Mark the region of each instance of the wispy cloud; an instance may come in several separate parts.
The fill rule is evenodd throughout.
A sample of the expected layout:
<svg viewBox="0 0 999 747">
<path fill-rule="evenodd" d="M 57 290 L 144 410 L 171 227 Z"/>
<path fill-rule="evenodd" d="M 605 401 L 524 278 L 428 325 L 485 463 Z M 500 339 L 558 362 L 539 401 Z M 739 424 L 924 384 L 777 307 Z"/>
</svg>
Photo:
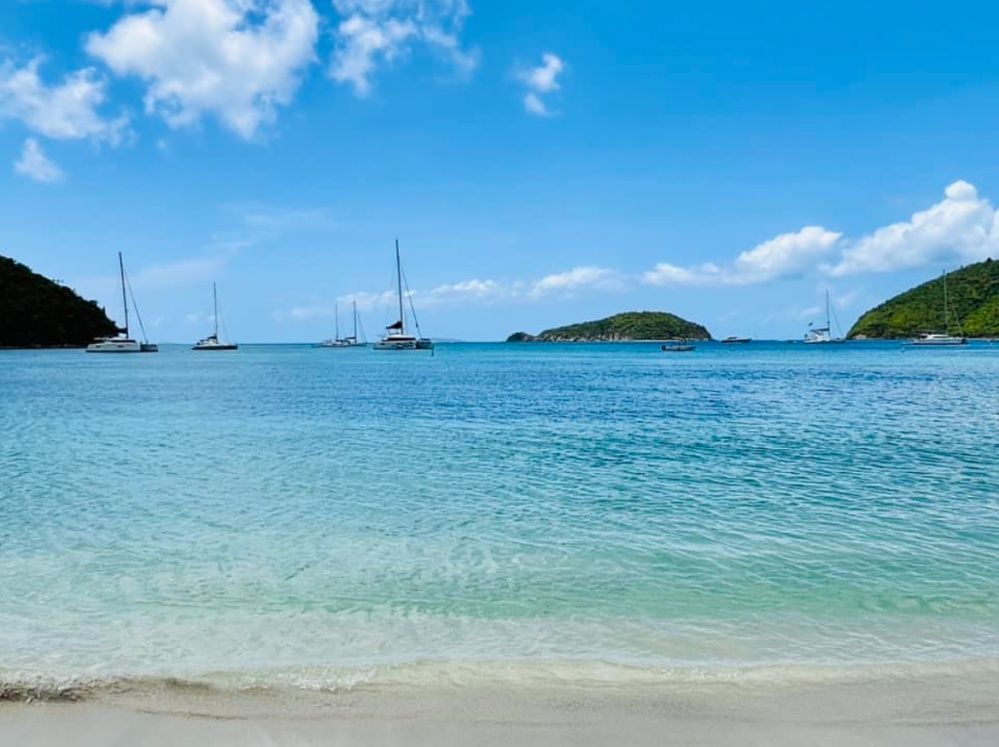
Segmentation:
<svg viewBox="0 0 999 747">
<path fill-rule="evenodd" d="M 372 79 L 380 67 L 394 64 L 408 56 L 415 44 L 422 44 L 447 60 L 459 75 L 468 75 L 476 68 L 479 58 L 478 50 L 464 48 L 460 39 L 464 24 L 471 11 L 465 0 L 333 0 L 333 5 L 341 20 L 334 32 L 336 46 L 329 69 L 329 75 L 336 82 L 350 85 L 358 96 L 368 96 L 373 88 Z"/>
<path fill-rule="evenodd" d="M 426 290 L 414 289 L 410 294 L 420 308 L 427 309 L 436 307 L 535 303 L 558 298 L 566 298 L 586 293 L 607 292 L 622 292 L 628 288 L 628 277 L 611 269 L 594 266 L 580 266 L 566 271 L 547 275 L 535 280 L 501 280 L 476 278 L 438 285 Z M 394 308 L 398 301 L 396 290 L 387 289 L 379 292 L 361 291 L 339 297 L 336 302 L 344 306 L 355 303 L 360 311 Z M 331 314 L 333 302 L 309 302 L 273 312 L 271 317 L 279 321 L 306 321 Z"/>
<path fill-rule="evenodd" d="M 119 144 L 129 132 L 129 118 L 125 113 L 110 119 L 98 111 L 107 100 L 107 81 L 92 67 L 84 68 L 66 75 L 60 83 L 48 84 L 41 78 L 40 70 L 45 58 L 38 56 L 19 68 L 11 60 L 0 64 L 0 119 L 13 119 L 21 121 L 26 127 L 38 135 L 57 140 L 75 140 L 88 139 L 113 145 Z"/>
<path fill-rule="evenodd" d="M 557 54 L 547 52 L 542 55 L 542 61 L 541 65 L 519 71 L 517 77 L 527 89 L 523 101 L 526 112 L 538 116 L 546 117 L 552 114 L 545 101 L 544 96 L 560 89 L 559 79 L 565 68 L 565 63 Z"/>
<path fill-rule="evenodd" d="M 51 183 L 60 181 L 65 177 L 61 168 L 49 159 L 36 139 L 28 138 L 24 144 L 20 158 L 14 164 L 15 173 L 25 176 L 35 181 L 43 183 Z"/>
</svg>

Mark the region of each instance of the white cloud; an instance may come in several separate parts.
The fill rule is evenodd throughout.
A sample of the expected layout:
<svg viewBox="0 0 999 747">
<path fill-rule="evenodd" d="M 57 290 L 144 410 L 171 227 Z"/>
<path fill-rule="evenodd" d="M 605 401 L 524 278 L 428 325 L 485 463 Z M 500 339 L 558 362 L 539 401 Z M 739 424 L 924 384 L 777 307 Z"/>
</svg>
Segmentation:
<svg viewBox="0 0 999 747">
<path fill-rule="evenodd" d="M 410 54 L 414 44 L 420 42 L 437 54 L 445 57 L 459 74 L 469 74 L 477 67 L 479 56 L 477 50 L 464 50 L 459 38 L 470 10 L 465 0 L 333 0 L 333 5 L 341 20 L 334 33 L 336 47 L 329 68 L 329 76 L 338 83 L 351 85 L 358 96 L 368 95 L 373 87 L 372 78 L 382 64 L 390 64 Z"/>
<path fill-rule="evenodd" d="M 883 227 L 852 243 L 845 249 L 839 262 L 825 269 L 832 275 L 839 276 L 865 272 L 883 272 L 922 266 L 935 262 L 971 262 L 985 259 L 999 251 L 999 214 L 986 199 L 979 197 L 976 187 L 964 181 L 957 181 L 946 187 L 944 199 L 926 210 L 914 213 L 909 220 Z"/>
<path fill-rule="evenodd" d="M 17 119 L 36 134 L 58 140 L 89 139 L 114 145 L 119 144 L 128 131 L 128 116 L 123 114 L 111 120 L 104 117 L 98 111 L 107 99 L 107 83 L 94 68 L 85 68 L 67 74 L 59 84 L 48 85 L 41 78 L 39 71 L 44 59 L 37 56 L 20 69 L 9 61 L 0 65 L 0 119 Z"/>
<path fill-rule="evenodd" d="M 570 294 L 576 291 L 585 290 L 620 290 L 623 286 L 623 280 L 619 273 L 611 269 L 594 266 L 580 266 L 564 272 L 548 275 L 533 284 L 530 292 L 533 297 L 542 297 L 554 294 Z"/>
<path fill-rule="evenodd" d="M 667 263 L 660 263 L 642 276 L 643 282 L 653 285 L 746 285 L 802 275 L 812 268 L 836 246 L 842 235 L 817 226 L 807 226 L 796 232 L 779 235 L 739 254 L 731 266 L 725 267 L 712 263 L 705 263 L 688 267 L 683 267 Z"/>
<path fill-rule="evenodd" d="M 48 183 L 60 181 L 65 177 L 62 170 L 47 157 L 36 139 L 29 138 L 25 141 L 21 156 L 14 164 L 15 172 L 39 182 Z"/>
<path fill-rule="evenodd" d="M 276 311 L 271 314 L 272 319 L 279 322 L 290 321 L 298 322 L 309 321 L 319 318 L 332 318 L 333 314 L 332 304 L 327 305 L 326 304 L 296 305 L 288 310 Z"/>
<path fill-rule="evenodd" d="M 538 116 L 549 116 L 549 112 L 543 100 L 534 92 L 528 92 L 524 98 L 524 104 L 527 112 Z"/>
<path fill-rule="evenodd" d="M 735 275 L 737 282 L 750 283 L 798 275 L 813 267 L 817 261 L 831 250 L 842 234 L 830 231 L 818 226 L 807 226 L 797 232 L 782 234 L 758 245 L 753 249 L 740 253 L 735 262 Z"/>
<path fill-rule="evenodd" d="M 560 89 L 559 76 L 564 72 L 565 66 L 564 61 L 553 53 L 547 52 L 542 55 L 542 65 L 520 71 L 517 76 L 527 89 L 524 99 L 524 105 L 527 112 L 539 116 L 547 116 L 551 113 L 541 95 L 548 94 Z"/>
<path fill-rule="evenodd" d="M 207 114 L 211 114 L 243 138 L 252 139 L 262 125 L 275 121 L 277 107 L 290 104 L 299 86 L 303 70 L 314 61 L 319 19 L 310 0 L 145 0 L 146 10 L 125 15 L 105 33 L 93 33 L 86 42 L 87 51 L 103 61 L 119 76 L 136 75 L 146 82 L 145 106 L 148 113 L 160 113 L 171 127 L 191 126 Z"/>
<path fill-rule="evenodd" d="M 564 272 L 551 274 L 534 281 L 516 280 L 471 279 L 436 286 L 428 290 L 413 290 L 411 294 L 417 307 L 423 309 L 445 306 L 488 305 L 510 303 L 530 303 L 552 298 L 566 297 L 583 292 L 618 292 L 627 288 L 627 278 L 615 270 L 593 266 L 580 266 Z M 357 292 L 340 297 L 336 301 L 345 307 L 355 301 L 360 311 L 395 308 L 398 302 L 396 290 L 390 289 L 379 292 Z M 281 320 L 303 320 L 313 318 L 322 307 L 328 310 L 331 305 L 319 306 L 305 304 L 276 312 L 272 317 Z"/>
</svg>

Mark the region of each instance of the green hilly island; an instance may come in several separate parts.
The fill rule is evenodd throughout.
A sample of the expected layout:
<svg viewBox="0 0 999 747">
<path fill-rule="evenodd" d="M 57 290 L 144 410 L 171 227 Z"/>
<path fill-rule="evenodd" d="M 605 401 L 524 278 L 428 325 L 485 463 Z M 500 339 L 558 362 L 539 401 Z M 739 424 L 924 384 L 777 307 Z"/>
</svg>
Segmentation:
<svg viewBox="0 0 999 747">
<path fill-rule="evenodd" d="M 922 333 L 945 331 L 943 278 L 936 278 L 896 296 L 863 314 L 847 334 L 851 339 L 858 337 L 892 339 L 913 337 Z M 966 266 L 947 275 L 947 290 L 951 333 L 959 333 L 971 337 L 999 337 L 999 261 L 988 259 L 982 262 Z"/>
<path fill-rule="evenodd" d="M 571 342 L 660 340 L 682 338 L 697 340 L 707 340 L 712 338 L 706 327 L 666 312 L 641 311 L 622 313 L 598 320 L 579 323 L 545 330 L 537 335 L 532 335 L 525 332 L 518 332 L 507 338 L 507 342 Z"/>
<path fill-rule="evenodd" d="M 116 334 L 116 325 L 95 302 L 84 300 L 73 291 L 32 271 L 26 266 L 9 258 L 0 256 L 0 347 L 30 348 L 35 347 L 83 347 L 97 337 Z"/>
</svg>

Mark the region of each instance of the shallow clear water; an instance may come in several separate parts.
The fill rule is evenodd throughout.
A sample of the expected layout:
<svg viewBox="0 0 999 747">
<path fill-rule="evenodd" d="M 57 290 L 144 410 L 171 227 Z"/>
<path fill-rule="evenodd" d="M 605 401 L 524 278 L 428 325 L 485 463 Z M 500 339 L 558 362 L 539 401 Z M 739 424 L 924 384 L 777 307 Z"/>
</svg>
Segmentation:
<svg viewBox="0 0 999 747">
<path fill-rule="evenodd" d="M 158 355 L 95 356 L 76 351 L 0 352 L 0 679 L 166 676 L 323 685 L 434 662 L 511 667 L 565 663 L 679 669 L 994 660 L 999 652 L 999 344 L 936 350 L 903 349 L 897 342 L 820 347 L 755 342 L 747 346 L 700 345 L 692 355 L 662 354 L 655 345 L 441 345 L 435 355 L 248 345 L 235 353 L 208 355 L 166 345 Z"/>
</svg>

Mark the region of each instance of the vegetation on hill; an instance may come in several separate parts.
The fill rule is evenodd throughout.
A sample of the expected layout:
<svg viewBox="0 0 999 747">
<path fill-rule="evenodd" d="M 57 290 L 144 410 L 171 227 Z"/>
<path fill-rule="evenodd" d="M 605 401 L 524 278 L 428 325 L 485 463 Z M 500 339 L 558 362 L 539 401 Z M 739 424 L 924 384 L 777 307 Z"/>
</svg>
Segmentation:
<svg viewBox="0 0 999 747">
<path fill-rule="evenodd" d="M 515 333 L 508 338 L 507 342 L 567 342 L 653 340 L 684 338 L 696 340 L 712 339 L 705 327 L 669 313 L 644 311 L 622 313 L 604 319 L 565 326 L 546 330 L 535 336 L 524 332 Z"/>
<path fill-rule="evenodd" d="M 887 338 L 908 338 L 922 333 L 943 332 L 948 328 L 944 318 L 943 278 L 936 278 L 896 296 L 863 314 L 848 333 L 848 337 Z M 951 333 L 959 333 L 972 337 L 986 337 L 999 336 L 999 261 L 988 259 L 982 262 L 966 266 L 947 275 L 948 313 Z"/>
<path fill-rule="evenodd" d="M 0 347 L 39 347 L 84 346 L 97 337 L 115 334 L 117 327 L 96 303 L 82 299 L 73 291 L 31 271 L 27 266 L 0 255 Z"/>
</svg>

